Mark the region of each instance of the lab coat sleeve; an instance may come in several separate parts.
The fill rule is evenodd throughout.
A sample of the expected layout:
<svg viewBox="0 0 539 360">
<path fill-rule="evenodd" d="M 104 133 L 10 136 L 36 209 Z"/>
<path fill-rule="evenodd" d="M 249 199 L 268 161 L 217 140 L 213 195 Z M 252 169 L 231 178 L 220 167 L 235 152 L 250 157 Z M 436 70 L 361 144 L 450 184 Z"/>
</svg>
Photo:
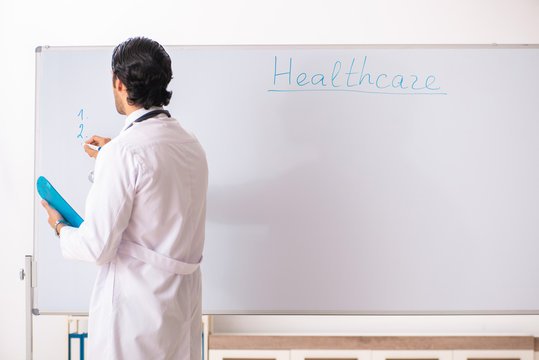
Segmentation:
<svg viewBox="0 0 539 360">
<path fill-rule="evenodd" d="M 79 228 L 65 227 L 61 229 L 60 238 L 61 250 L 64 257 L 69 259 L 85 261 L 102 265 L 108 263 L 116 256 L 117 250 L 122 238 L 122 234 L 128 224 L 133 206 L 138 168 L 135 161 L 135 156 L 122 144 L 112 141 L 101 150 L 96 161 L 94 173 L 94 182 L 86 199 L 85 220 Z"/>
</svg>

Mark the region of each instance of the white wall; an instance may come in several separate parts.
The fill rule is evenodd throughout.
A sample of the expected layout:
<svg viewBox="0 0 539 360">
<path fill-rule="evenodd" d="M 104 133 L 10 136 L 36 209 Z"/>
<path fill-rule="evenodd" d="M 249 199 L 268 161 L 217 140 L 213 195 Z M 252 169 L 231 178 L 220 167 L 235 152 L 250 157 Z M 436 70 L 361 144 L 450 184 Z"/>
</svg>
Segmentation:
<svg viewBox="0 0 539 360">
<path fill-rule="evenodd" d="M 334 0 L 330 1 L 300 0 L 232 0 L 180 1 L 116 0 L 112 1 L 40 0 L 14 1 L 0 0 L 0 143 L 0 222 L 2 249 L 0 253 L 0 359 L 24 359 L 24 285 L 17 277 L 18 269 L 24 266 L 24 255 L 32 253 L 34 92 L 34 48 L 40 45 L 114 45 L 134 35 L 148 36 L 164 44 L 278 44 L 360 43 L 539 43 L 539 2 L 534 0 L 407 0 Z M 533 317 L 506 317 L 495 321 L 501 329 L 507 328 L 509 332 L 532 332 L 539 336 L 539 330 Z M 469 318 L 469 327 L 481 330 L 488 318 Z M 433 331 L 443 319 L 430 318 L 421 332 Z M 228 319 L 220 325 L 244 329 L 242 320 Z M 47 337 L 49 332 L 40 332 L 36 337 Z M 263 324 L 265 320 L 258 319 L 257 323 Z M 468 331 L 459 327 L 458 332 Z"/>
</svg>

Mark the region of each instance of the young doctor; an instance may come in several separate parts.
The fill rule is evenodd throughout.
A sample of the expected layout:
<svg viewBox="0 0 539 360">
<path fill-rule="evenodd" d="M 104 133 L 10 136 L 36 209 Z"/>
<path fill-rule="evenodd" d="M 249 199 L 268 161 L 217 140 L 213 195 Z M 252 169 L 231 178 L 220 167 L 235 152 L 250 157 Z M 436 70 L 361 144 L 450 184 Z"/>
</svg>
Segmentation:
<svg viewBox="0 0 539 360">
<path fill-rule="evenodd" d="M 148 38 L 132 38 L 117 46 L 112 55 L 113 90 L 117 111 L 126 116 L 125 124 L 119 135 L 112 140 L 95 136 L 86 143 L 101 147 L 99 151 L 85 145 L 85 151 L 96 159 L 93 185 L 87 197 L 84 223 L 78 228 L 70 227 L 56 210 L 43 201 L 49 216 L 49 223 L 59 235 L 62 254 L 67 258 L 95 263 L 100 267 L 90 302 L 88 352 L 90 359 L 101 360 L 174 359 L 201 360 L 201 273 L 199 267 L 202 257 L 204 243 L 208 170 L 204 151 L 195 137 L 184 129 L 163 107 L 168 105 L 172 93 L 166 90 L 172 77 L 171 60 L 162 46 Z"/>
</svg>

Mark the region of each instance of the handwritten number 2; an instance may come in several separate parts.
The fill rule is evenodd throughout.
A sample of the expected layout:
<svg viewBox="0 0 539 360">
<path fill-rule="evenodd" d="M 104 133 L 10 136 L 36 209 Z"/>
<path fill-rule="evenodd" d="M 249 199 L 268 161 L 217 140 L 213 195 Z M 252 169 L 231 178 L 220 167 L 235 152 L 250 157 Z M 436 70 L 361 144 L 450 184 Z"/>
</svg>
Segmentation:
<svg viewBox="0 0 539 360">
<path fill-rule="evenodd" d="M 78 134 L 77 138 L 79 138 L 83 139 L 82 133 L 83 131 L 83 126 L 84 128 L 83 124 L 79 124 L 79 128 L 81 129 L 79 134 Z"/>
</svg>

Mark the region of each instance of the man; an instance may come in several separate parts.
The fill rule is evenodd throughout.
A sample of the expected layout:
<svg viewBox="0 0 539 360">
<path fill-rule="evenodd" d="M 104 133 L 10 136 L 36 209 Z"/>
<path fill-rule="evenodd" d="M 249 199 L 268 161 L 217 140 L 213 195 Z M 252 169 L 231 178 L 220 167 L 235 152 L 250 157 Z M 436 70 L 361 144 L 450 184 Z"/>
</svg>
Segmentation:
<svg viewBox="0 0 539 360">
<path fill-rule="evenodd" d="M 60 245 L 64 257 L 96 263 L 99 269 L 90 304 L 89 317 L 89 357 L 96 360 L 115 359 L 166 359 L 201 360 L 201 274 L 199 266 L 202 256 L 204 238 L 207 184 L 207 164 L 204 151 L 198 141 L 161 107 L 168 105 L 172 93 L 166 90 L 172 76 L 170 57 L 160 44 L 147 38 L 132 38 L 115 47 L 112 58 L 113 90 L 117 111 L 127 116 L 124 128 L 114 140 L 95 136 L 86 142 L 102 149 L 98 151 L 85 145 L 85 151 L 96 159 L 93 184 L 86 201 L 85 222 L 78 228 L 70 227 L 56 210 L 43 202 L 49 216 L 49 223 L 60 236 Z"/>
</svg>

